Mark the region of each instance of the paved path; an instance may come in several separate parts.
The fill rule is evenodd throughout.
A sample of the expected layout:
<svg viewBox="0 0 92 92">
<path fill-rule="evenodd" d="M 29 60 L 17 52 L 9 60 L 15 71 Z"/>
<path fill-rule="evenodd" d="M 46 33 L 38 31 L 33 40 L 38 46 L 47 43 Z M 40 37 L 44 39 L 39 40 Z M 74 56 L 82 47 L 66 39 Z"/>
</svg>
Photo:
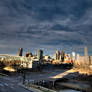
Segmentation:
<svg viewBox="0 0 92 92">
<path fill-rule="evenodd" d="M 8 78 L 0 78 L 0 92 L 33 92 L 31 91 L 30 91 L 18 85 L 18 83 L 17 83 L 15 79 L 15 81 L 13 80 L 10 81 Z"/>
<path fill-rule="evenodd" d="M 22 75 L 16 75 L 12 76 L 7 76 L 1 77 L 0 75 L 0 92 L 33 92 L 31 91 L 30 91 L 18 85 L 21 81 L 22 83 L 23 78 L 22 80 Z M 26 79 L 30 82 L 34 81 L 38 81 L 47 79 L 47 80 L 52 78 L 58 75 L 64 73 L 62 72 L 67 71 L 62 69 L 63 70 L 58 69 L 60 70 L 56 69 L 58 70 L 54 69 L 56 70 L 50 70 L 46 71 L 46 70 L 43 72 L 39 73 L 33 72 L 35 73 L 30 73 L 26 75 Z"/>
</svg>

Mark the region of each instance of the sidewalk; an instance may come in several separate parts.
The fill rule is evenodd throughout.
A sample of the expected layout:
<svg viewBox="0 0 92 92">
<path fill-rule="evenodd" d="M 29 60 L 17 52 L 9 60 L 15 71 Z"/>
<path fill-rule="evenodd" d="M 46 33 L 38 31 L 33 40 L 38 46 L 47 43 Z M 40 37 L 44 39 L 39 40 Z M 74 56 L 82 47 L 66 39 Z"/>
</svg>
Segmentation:
<svg viewBox="0 0 92 92">
<path fill-rule="evenodd" d="M 39 86 L 31 84 L 28 84 L 24 85 L 21 83 L 18 85 L 20 86 L 33 92 L 58 92 L 53 90 L 52 90 Z"/>
</svg>

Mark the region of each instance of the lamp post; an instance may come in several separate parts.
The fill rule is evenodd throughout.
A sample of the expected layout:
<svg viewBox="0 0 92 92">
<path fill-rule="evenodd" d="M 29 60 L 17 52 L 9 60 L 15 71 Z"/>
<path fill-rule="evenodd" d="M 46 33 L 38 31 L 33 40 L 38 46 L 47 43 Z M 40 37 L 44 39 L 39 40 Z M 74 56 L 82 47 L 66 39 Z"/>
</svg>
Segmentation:
<svg viewBox="0 0 92 92">
<path fill-rule="evenodd" d="M 25 84 L 26 77 L 26 73 L 25 69 L 23 69 L 21 70 L 22 78 L 22 84 Z"/>
</svg>

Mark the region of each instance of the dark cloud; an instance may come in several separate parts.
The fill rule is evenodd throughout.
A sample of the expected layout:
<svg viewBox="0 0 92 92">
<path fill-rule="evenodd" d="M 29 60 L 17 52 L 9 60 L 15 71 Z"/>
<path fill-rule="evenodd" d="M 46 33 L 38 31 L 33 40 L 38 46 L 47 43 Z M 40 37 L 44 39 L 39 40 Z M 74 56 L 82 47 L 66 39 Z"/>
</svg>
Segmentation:
<svg viewBox="0 0 92 92">
<path fill-rule="evenodd" d="M 90 0 L 16 0 L 0 0 L 0 53 L 14 53 L 16 52 L 18 48 L 23 47 L 25 51 L 28 50 L 26 51 L 30 50 L 34 52 L 38 49 L 41 48 L 43 49 L 48 53 L 52 54 L 56 49 L 63 50 L 71 51 L 71 48 L 75 48 L 72 50 L 80 50 L 77 48 L 81 48 L 85 45 L 87 45 L 91 52 L 92 40 L 91 42 L 92 28 L 92 1 Z"/>
</svg>

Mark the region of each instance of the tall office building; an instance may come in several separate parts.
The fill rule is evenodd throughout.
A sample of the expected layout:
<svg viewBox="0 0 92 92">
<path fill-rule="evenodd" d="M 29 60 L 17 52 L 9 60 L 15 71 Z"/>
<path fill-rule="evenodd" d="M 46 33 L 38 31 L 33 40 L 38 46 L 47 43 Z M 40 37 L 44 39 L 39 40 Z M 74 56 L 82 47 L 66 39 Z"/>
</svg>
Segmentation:
<svg viewBox="0 0 92 92">
<path fill-rule="evenodd" d="M 85 45 L 84 50 L 84 56 L 88 56 L 88 49 Z"/>
<path fill-rule="evenodd" d="M 55 56 L 55 60 L 60 60 L 60 53 L 57 49 L 56 52 L 54 56 Z"/>
<path fill-rule="evenodd" d="M 76 58 L 76 53 L 74 52 L 72 52 L 72 61 L 75 62 Z"/>
<path fill-rule="evenodd" d="M 18 52 L 18 56 L 22 56 L 23 52 L 23 48 L 20 48 Z"/>
<path fill-rule="evenodd" d="M 43 59 L 43 50 L 40 50 L 39 48 L 38 53 L 38 59 L 41 60 Z"/>
<path fill-rule="evenodd" d="M 57 60 L 57 54 L 55 52 L 54 57 L 54 59 Z"/>
<path fill-rule="evenodd" d="M 64 62 L 64 60 L 65 54 L 63 50 L 61 53 L 61 61 Z"/>
</svg>

